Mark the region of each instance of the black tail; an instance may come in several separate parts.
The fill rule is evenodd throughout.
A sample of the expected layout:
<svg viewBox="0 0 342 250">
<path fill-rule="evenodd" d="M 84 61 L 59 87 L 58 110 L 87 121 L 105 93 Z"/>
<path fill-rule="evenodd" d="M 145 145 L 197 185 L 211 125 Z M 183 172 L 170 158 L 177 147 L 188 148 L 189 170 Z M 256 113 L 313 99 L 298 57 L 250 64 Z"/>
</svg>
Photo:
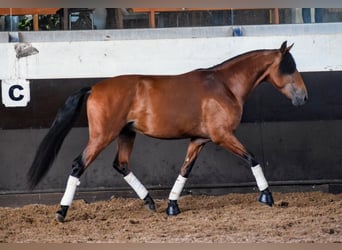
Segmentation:
<svg viewBox="0 0 342 250">
<path fill-rule="evenodd" d="M 35 187 L 49 170 L 58 153 L 65 138 L 71 129 L 75 121 L 79 114 L 84 100 L 87 95 L 91 89 L 90 87 L 85 87 L 74 94 L 68 97 L 64 105 L 60 108 L 52 125 L 46 136 L 44 138 L 39 146 L 37 151 L 33 162 L 29 170 L 28 175 L 28 180 L 31 190 Z"/>
</svg>

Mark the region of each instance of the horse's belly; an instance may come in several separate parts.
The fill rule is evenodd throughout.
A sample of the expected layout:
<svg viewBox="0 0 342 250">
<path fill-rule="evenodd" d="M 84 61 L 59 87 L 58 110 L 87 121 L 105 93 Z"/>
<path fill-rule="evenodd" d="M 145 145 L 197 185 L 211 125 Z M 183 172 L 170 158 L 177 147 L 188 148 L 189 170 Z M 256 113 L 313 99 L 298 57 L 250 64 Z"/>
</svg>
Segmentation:
<svg viewBox="0 0 342 250">
<path fill-rule="evenodd" d="M 204 130 L 202 125 L 198 118 L 194 118 L 190 115 L 186 118 L 181 116 L 175 117 L 165 117 L 164 115 L 158 116 L 151 115 L 151 116 L 144 117 L 144 119 L 139 118 L 134 120 L 132 126 L 135 131 L 149 136 L 164 139 L 174 139 L 194 137 L 206 137 L 205 128 Z"/>
</svg>

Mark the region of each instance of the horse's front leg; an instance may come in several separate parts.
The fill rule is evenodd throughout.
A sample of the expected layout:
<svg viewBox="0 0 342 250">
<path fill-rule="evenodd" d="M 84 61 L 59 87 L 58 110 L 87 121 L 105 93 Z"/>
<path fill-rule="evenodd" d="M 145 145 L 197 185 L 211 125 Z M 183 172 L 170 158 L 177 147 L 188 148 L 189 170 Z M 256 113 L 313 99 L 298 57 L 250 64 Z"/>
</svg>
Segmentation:
<svg viewBox="0 0 342 250">
<path fill-rule="evenodd" d="M 172 189 L 169 195 L 169 201 L 168 206 L 165 212 L 169 215 L 177 215 L 181 212 L 178 205 L 177 200 L 178 200 L 180 196 L 184 186 L 189 176 L 196 159 L 199 153 L 203 147 L 205 143 L 209 141 L 208 139 L 192 139 L 188 147 L 186 157 L 181 169 L 180 173 L 176 180 Z"/>
<path fill-rule="evenodd" d="M 260 165 L 252 154 L 245 149 L 245 148 L 233 134 L 229 134 L 219 138 L 221 139 L 213 142 L 219 145 L 234 153 L 245 160 L 249 165 L 254 176 L 258 187 L 261 193 L 259 198 L 259 202 L 271 206 L 274 204 L 272 194 L 269 189 L 268 183 L 265 177 L 262 169 Z"/>
</svg>

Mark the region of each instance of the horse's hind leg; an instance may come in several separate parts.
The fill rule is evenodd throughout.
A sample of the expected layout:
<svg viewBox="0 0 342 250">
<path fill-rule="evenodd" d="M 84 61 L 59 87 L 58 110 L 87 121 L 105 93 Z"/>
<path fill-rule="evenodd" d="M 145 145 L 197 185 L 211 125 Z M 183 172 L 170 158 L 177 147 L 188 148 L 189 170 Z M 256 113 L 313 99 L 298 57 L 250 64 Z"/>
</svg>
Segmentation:
<svg viewBox="0 0 342 250">
<path fill-rule="evenodd" d="M 56 214 L 56 218 L 59 222 L 63 222 L 66 216 L 69 207 L 70 207 L 74 197 L 77 187 L 80 183 L 79 179 L 84 172 L 89 166 L 101 151 L 115 138 L 118 133 L 114 130 L 110 130 L 104 126 L 93 126 L 92 121 L 98 121 L 101 119 L 90 119 L 88 115 L 89 123 L 89 139 L 88 143 L 86 147 L 80 155 L 73 161 L 72 165 L 72 169 L 70 175 L 68 179 L 66 188 L 60 204 L 61 208 Z"/>
<path fill-rule="evenodd" d="M 60 203 L 60 208 L 61 209 L 56 212 L 56 220 L 60 222 L 64 222 L 69 206 L 70 207 L 74 197 L 76 190 L 77 187 L 80 183 L 79 179 L 83 172 L 84 172 L 85 166 L 83 155 L 84 154 L 81 154 L 73 161 L 71 174 L 69 175 L 66 188 L 63 196 Z"/>
<path fill-rule="evenodd" d="M 129 130 L 129 128 L 124 128 L 119 136 L 117 140 L 117 154 L 113 163 L 113 167 L 121 174 L 122 174 L 124 179 L 132 188 L 136 192 L 140 199 L 144 200 L 146 207 L 152 211 L 156 211 L 155 204 L 152 198 L 144 186 L 137 178 L 130 169 L 129 164 L 129 160 L 132 150 L 136 134 L 134 131 Z"/>
<path fill-rule="evenodd" d="M 63 222 L 66 216 L 69 207 L 70 207 L 74 197 L 77 187 L 80 183 L 79 179 L 86 169 L 90 164 L 96 157 L 112 140 L 106 139 L 100 136 L 95 139 L 90 138 L 87 146 L 81 154 L 73 161 L 72 165 L 72 169 L 68 179 L 66 188 L 63 196 L 60 203 L 61 208 L 57 211 L 56 216 L 57 221 Z"/>
<path fill-rule="evenodd" d="M 169 201 L 168 206 L 166 212 L 169 215 L 176 215 L 180 213 L 180 209 L 179 209 L 177 201 L 189 176 L 193 166 L 197 157 L 204 145 L 206 143 L 210 140 L 207 139 L 192 139 L 188 147 L 186 157 L 181 169 L 180 173 L 169 195 Z"/>
</svg>

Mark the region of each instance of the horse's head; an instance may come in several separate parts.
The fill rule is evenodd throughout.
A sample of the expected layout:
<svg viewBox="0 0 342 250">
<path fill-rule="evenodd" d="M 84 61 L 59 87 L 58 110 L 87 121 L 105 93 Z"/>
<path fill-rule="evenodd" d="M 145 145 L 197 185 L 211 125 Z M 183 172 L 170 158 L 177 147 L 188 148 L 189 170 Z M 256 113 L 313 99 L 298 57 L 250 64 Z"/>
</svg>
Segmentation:
<svg viewBox="0 0 342 250">
<path fill-rule="evenodd" d="M 267 81 L 272 83 L 277 89 L 287 97 L 292 100 L 292 105 L 299 106 L 305 104 L 308 98 L 307 90 L 303 80 L 299 72 L 297 71 L 296 64 L 292 56 L 289 52 L 293 45 L 287 47 L 287 42 L 285 41 L 281 46 L 279 50 L 279 57 L 271 67 L 268 75 L 266 79 Z"/>
</svg>

